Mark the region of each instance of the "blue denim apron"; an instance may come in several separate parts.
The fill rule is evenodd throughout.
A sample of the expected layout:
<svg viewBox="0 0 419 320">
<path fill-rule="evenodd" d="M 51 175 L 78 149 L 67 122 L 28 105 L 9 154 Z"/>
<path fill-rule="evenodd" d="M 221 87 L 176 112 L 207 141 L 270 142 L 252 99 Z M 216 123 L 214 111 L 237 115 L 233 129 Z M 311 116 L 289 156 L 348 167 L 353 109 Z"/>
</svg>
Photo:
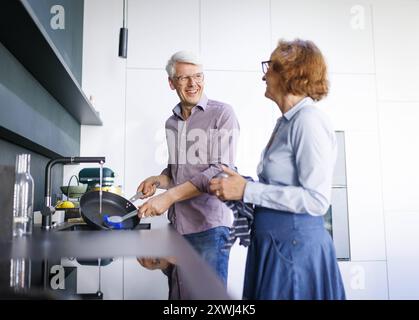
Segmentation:
<svg viewBox="0 0 419 320">
<path fill-rule="evenodd" d="M 260 207 L 256 207 L 255 218 L 252 228 L 252 238 L 247 257 L 243 295 L 244 299 L 280 300 L 345 299 L 345 292 L 335 253 L 333 242 L 324 225 L 323 217 L 317 217 L 306 214 L 297 214 Z"/>
</svg>

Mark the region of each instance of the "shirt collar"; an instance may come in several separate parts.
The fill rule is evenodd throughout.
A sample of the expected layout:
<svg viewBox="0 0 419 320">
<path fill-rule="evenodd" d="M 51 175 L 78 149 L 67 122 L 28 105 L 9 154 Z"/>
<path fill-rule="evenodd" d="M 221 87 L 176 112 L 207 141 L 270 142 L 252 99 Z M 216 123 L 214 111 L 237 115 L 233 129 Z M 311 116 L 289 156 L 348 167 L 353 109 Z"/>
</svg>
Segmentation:
<svg viewBox="0 0 419 320">
<path fill-rule="evenodd" d="M 201 98 L 197 104 L 194 108 L 197 107 L 202 110 L 205 111 L 207 107 L 208 101 L 208 99 L 205 94 L 202 94 Z M 180 101 L 172 110 L 172 111 L 174 114 L 182 119 L 181 106 Z M 193 110 L 192 112 L 194 112 Z"/>
<path fill-rule="evenodd" d="M 301 109 L 306 105 L 309 105 L 314 103 L 314 100 L 310 97 L 306 97 L 303 99 L 293 107 L 284 114 L 283 115 L 288 121 L 291 120 L 294 115 Z"/>
</svg>

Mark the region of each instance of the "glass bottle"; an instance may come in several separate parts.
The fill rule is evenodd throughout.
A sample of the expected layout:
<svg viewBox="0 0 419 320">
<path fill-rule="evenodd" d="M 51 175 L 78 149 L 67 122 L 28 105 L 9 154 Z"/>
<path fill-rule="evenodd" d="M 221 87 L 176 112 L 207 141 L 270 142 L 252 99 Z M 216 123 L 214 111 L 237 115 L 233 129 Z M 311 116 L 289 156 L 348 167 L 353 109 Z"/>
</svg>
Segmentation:
<svg viewBox="0 0 419 320">
<path fill-rule="evenodd" d="M 10 260 L 10 287 L 17 291 L 30 289 L 31 285 L 31 260 L 26 258 L 15 258 Z"/>
<path fill-rule="evenodd" d="M 32 177 L 30 174 L 30 154 L 21 154 L 16 156 L 14 195 L 13 216 L 13 237 L 19 237 L 32 233 L 33 221 L 34 186 L 34 182 Z"/>
</svg>

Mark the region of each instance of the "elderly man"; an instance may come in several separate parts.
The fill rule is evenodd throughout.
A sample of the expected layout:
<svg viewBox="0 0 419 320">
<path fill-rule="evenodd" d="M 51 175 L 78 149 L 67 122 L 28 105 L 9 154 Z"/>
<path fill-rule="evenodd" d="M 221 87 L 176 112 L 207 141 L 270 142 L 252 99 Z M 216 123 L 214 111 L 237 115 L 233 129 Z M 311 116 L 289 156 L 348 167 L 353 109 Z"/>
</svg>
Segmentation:
<svg viewBox="0 0 419 320">
<path fill-rule="evenodd" d="M 180 101 L 173 109 L 173 114 L 166 122 L 166 134 L 169 152 L 169 164 L 158 176 L 152 176 L 142 181 L 138 188 L 144 195 L 144 199 L 155 194 L 156 188 L 167 189 L 167 191 L 150 199 L 139 208 L 139 216 L 144 217 L 153 216 L 162 214 L 169 209 L 168 215 L 169 219 L 177 231 L 182 234 L 214 270 L 226 286 L 227 280 L 229 249 L 224 248 L 229 236 L 229 232 L 233 219 L 232 214 L 228 207 L 214 195 L 209 194 L 208 184 L 211 179 L 218 174 L 222 173 L 222 164 L 234 167 L 234 161 L 239 128 L 237 119 L 231 106 L 224 103 L 208 99 L 204 93 L 204 75 L 202 65 L 194 54 L 182 50 L 171 57 L 166 66 L 170 88 L 176 91 Z"/>
</svg>

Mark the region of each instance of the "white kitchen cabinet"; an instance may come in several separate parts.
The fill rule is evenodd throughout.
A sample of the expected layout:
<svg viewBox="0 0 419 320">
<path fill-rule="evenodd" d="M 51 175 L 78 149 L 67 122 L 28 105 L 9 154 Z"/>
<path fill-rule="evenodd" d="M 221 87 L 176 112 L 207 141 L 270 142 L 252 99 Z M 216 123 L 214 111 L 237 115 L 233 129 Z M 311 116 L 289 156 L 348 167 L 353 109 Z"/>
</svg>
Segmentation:
<svg viewBox="0 0 419 320">
<path fill-rule="evenodd" d="M 385 212 L 386 222 L 387 263 L 388 265 L 388 278 L 390 293 L 390 299 L 404 299 L 419 300 L 419 234 L 418 230 L 419 220 L 419 210 L 417 211 L 399 211 Z"/>
<path fill-rule="evenodd" d="M 317 103 L 321 110 L 325 112 L 331 120 L 335 130 L 350 131 L 373 131 L 378 132 L 378 122 L 375 79 L 375 75 L 355 74 L 340 74 L 330 73 L 330 86 L 328 95 L 322 100 Z"/>
<path fill-rule="evenodd" d="M 247 175 L 256 178 L 256 168 L 260 160 L 261 152 L 269 140 L 277 119 L 281 115 L 277 106 L 270 100 L 264 97 L 266 85 L 262 78 L 262 70 L 254 72 L 232 72 L 210 71 L 206 72 L 206 91 L 209 98 L 231 104 L 239 122 L 240 128 L 240 133 L 236 161 L 236 165 L 239 172 L 243 175 Z M 246 95 L 242 94 L 246 91 Z"/>
<path fill-rule="evenodd" d="M 343 280 L 347 299 L 350 300 L 387 300 L 388 298 L 387 274 L 386 261 L 375 261 L 353 262 L 345 261 L 343 262 L 339 262 L 339 265 Z"/>
<path fill-rule="evenodd" d="M 346 132 L 346 153 L 347 175 L 349 225 L 351 244 L 351 261 L 382 261 L 386 259 L 382 192 L 380 161 L 379 139 L 376 132 Z"/>
<path fill-rule="evenodd" d="M 201 2 L 201 43 L 202 57 L 206 68 L 212 70 L 237 70 L 239 71 L 248 70 L 261 72 L 260 62 L 263 60 L 268 60 L 271 52 L 270 39 L 269 6 L 271 1 L 267 0 L 205 0 Z"/>
<path fill-rule="evenodd" d="M 168 117 L 172 116 L 172 110 L 178 102 L 178 98 L 175 91 L 170 90 L 167 78 L 167 73 L 163 70 L 145 70 L 129 69 L 127 72 L 127 94 L 126 103 L 127 107 L 126 120 L 126 134 L 125 169 L 126 175 L 125 191 L 129 194 L 133 194 L 141 181 L 146 178 L 152 175 L 158 175 L 167 165 L 168 157 L 165 130 L 165 123 Z M 149 101 L 149 96 L 153 96 L 153 102 Z"/>
<path fill-rule="evenodd" d="M 199 1 L 191 0 L 155 0 L 151 1 L 147 0 L 138 0 L 134 1 L 129 1 L 128 16 L 129 43 L 127 67 L 132 68 L 156 68 L 163 69 L 170 56 L 175 52 L 181 50 L 189 50 L 199 53 Z M 120 5 L 122 9 L 122 2 L 119 1 Z"/>
<path fill-rule="evenodd" d="M 322 51 L 326 58 L 330 72 L 336 73 L 365 74 L 374 73 L 374 55 L 370 4 L 366 1 L 361 0 L 356 2 L 350 1 L 312 0 L 298 0 L 296 1 L 271 1 L 272 44 L 274 48 L 280 38 L 291 40 L 299 38 L 312 40 Z"/>
<path fill-rule="evenodd" d="M 412 103 L 394 102 L 379 103 L 380 111 L 380 138 L 382 154 L 383 186 L 383 196 L 384 210 L 389 211 L 419 211 L 419 201 L 417 183 L 419 180 L 419 143 L 417 139 L 418 134 L 419 112 L 419 102 Z"/>
<path fill-rule="evenodd" d="M 410 0 L 401 0 L 396 2 L 392 1 L 376 1 L 373 6 L 374 36 L 375 56 L 376 66 L 378 99 L 389 101 L 419 101 L 419 83 L 416 76 L 419 72 L 419 56 L 417 53 L 419 50 L 419 21 L 417 17 L 419 10 L 419 2 Z"/>
</svg>

